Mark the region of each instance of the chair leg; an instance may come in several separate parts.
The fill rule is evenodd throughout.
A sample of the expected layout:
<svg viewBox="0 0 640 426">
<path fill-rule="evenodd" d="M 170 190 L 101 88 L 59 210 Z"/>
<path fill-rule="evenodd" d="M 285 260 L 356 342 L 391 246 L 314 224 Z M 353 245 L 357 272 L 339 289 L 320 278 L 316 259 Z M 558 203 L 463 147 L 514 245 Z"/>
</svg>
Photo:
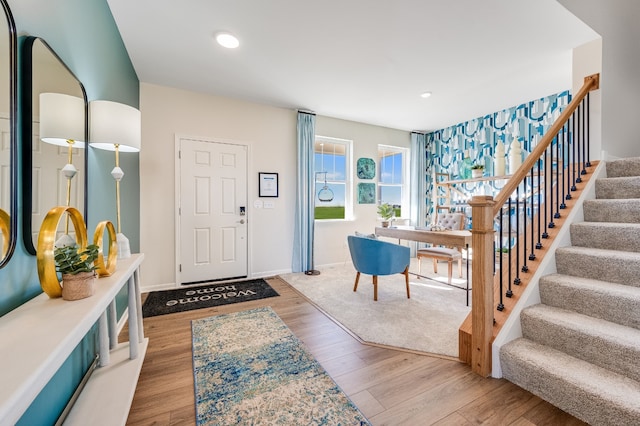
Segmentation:
<svg viewBox="0 0 640 426">
<path fill-rule="evenodd" d="M 378 277 L 374 275 L 373 277 L 374 295 L 374 301 L 377 301 L 378 283 Z"/>
<path fill-rule="evenodd" d="M 410 294 L 409 277 L 409 268 L 407 265 L 407 267 L 403 273 L 405 275 L 406 289 L 407 294 L 407 298 L 410 298 Z"/>
<path fill-rule="evenodd" d="M 418 277 L 416 278 L 420 279 L 421 273 L 421 258 L 423 257 L 419 256 L 417 257 L 419 270 Z"/>
<path fill-rule="evenodd" d="M 360 276 L 360 272 L 357 272 L 356 279 L 355 277 L 355 282 L 353 291 L 356 292 Z"/>
<path fill-rule="evenodd" d="M 458 261 L 459 277 L 462 278 L 462 259 L 461 257 Z"/>
<path fill-rule="evenodd" d="M 433 261 L 433 265 L 434 273 L 437 273 L 437 259 L 434 258 Z"/>
<path fill-rule="evenodd" d="M 452 273 L 453 267 L 452 260 L 449 260 L 448 263 L 448 283 L 451 284 L 452 282 Z"/>
</svg>

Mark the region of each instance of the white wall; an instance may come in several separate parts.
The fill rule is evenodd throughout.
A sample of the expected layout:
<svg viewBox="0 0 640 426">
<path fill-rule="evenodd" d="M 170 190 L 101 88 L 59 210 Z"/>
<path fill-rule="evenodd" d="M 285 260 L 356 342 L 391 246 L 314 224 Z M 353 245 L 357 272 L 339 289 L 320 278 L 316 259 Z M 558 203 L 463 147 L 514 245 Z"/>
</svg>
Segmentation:
<svg viewBox="0 0 640 426">
<path fill-rule="evenodd" d="M 367 204 L 359 205 L 355 199 L 353 206 L 353 221 L 330 221 L 316 222 L 315 229 L 314 260 L 315 266 L 329 265 L 350 261 L 346 240 L 348 235 L 357 231 L 365 233 L 372 233 L 379 224 L 377 220 L 377 204 Z M 316 134 L 320 136 L 334 137 L 353 141 L 353 156 L 351 163 L 354 170 L 356 161 L 360 158 L 372 158 L 377 162 L 378 145 L 382 144 L 406 148 L 410 147 L 410 132 L 369 125 L 350 121 L 318 116 L 316 122 Z M 360 180 L 355 175 L 355 169 L 352 183 L 353 196 L 357 198 L 357 186 L 359 182 L 377 182 L 380 170 L 376 169 L 376 177 L 372 180 Z"/>
<path fill-rule="evenodd" d="M 640 80 L 637 75 L 640 68 L 640 24 L 640 2 L 631 0 L 558 0 L 561 4 L 602 36 L 603 41 L 602 70 L 600 86 L 602 90 L 602 147 L 613 157 L 640 156 L 640 138 L 636 124 L 640 113 Z"/>
<path fill-rule="evenodd" d="M 291 272 L 296 180 L 296 111 L 154 85 L 141 82 L 140 95 L 140 107 L 142 114 L 142 146 L 140 157 L 141 252 L 146 253 L 141 272 L 143 290 L 174 287 L 176 266 L 175 257 L 175 136 L 197 137 L 214 140 L 236 141 L 249 144 L 249 201 L 248 205 L 249 243 L 249 273 L 253 277 Z M 409 132 L 318 116 L 316 126 L 317 135 L 354 140 L 354 163 L 360 157 L 376 158 L 378 143 L 404 147 L 410 147 Z M 376 225 L 376 206 L 355 204 L 355 221 L 343 221 L 317 224 L 316 229 L 315 267 L 349 261 L 345 237 L 356 229 L 371 233 Z M 253 203 L 257 198 L 258 171 L 279 173 L 279 194 L 274 209 L 253 209 Z M 359 179 L 354 179 L 354 188 Z"/>
<path fill-rule="evenodd" d="M 572 93 L 576 93 L 581 88 L 584 83 L 584 77 L 599 73 L 602 78 L 602 38 L 598 39 L 578 47 L 573 50 L 572 59 Z M 590 101 L 589 106 L 590 156 L 589 160 L 601 160 L 603 147 L 602 146 L 602 89 L 590 91 L 589 98 Z"/>
<path fill-rule="evenodd" d="M 141 250 L 146 256 L 141 272 L 142 285 L 145 289 L 175 283 L 175 165 L 175 136 L 183 136 L 241 142 L 249 145 L 248 210 L 247 215 L 249 230 L 249 270 L 252 276 L 264 276 L 291 270 L 293 231 L 293 212 L 295 203 L 296 111 L 289 110 L 148 84 L 141 84 L 140 105 L 142 116 L 142 148 L 140 153 L 141 197 Z M 258 171 L 279 173 L 279 198 L 274 199 L 275 209 L 253 209 L 253 202 L 257 199 Z"/>
</svg>

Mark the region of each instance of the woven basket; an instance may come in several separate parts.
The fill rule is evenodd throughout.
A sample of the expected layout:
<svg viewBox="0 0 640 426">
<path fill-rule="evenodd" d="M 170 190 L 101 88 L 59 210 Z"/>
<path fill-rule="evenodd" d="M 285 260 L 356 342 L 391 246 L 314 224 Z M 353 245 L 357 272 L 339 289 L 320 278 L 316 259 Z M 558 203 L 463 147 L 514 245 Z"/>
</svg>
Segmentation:
<svg viewBox="0 0 640 426">
<path fill-rule="evenodd" d="M 64 300 L 77 300 L 89 297 L 93 295 L 95 291 L 96 275 L 94 271 L 89 272 L 82 272 L 74 275 L 72 274 L 63 274 L 62 279 L 62 296 Z"/>
</svg>

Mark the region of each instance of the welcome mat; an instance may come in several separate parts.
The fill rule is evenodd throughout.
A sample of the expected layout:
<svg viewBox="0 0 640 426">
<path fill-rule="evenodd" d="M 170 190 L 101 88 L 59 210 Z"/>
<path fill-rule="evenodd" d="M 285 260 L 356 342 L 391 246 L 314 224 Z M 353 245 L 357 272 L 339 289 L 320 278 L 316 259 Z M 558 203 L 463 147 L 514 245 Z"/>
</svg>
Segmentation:
<svg viewBox="0 0 640 426">
<path fill-rule="evenodd" d="M 143 317 L 148 317 L 205 308 L 227 304 L 236 303 L 277 296 L 279 295 L 264 279 L 256 279 L 245 281 L 226 283 L 216 283 L 195 287 L 188 287 L 172 290 L 150 292 L 142 307 Z"/>
<path fill-rule="evenodd" d="M 211 317 L 192 321 L 193 366 L 194 374 L 197 425 L 255 425 L 259 424 L 280 425 L 370 425 L 368 421 L 284 323 L 269 306 L 245 311 Z"/>
</svg>

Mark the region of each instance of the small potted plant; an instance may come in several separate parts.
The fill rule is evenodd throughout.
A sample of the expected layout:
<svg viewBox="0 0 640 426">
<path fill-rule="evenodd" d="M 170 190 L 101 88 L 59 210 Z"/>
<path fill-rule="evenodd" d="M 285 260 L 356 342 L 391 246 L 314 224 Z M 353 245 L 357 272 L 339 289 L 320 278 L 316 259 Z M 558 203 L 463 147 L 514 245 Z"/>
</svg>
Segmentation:
<svg viewBox="0 0 640 426">
<path fill-rule="evenodd" d="M 56 247 L 54 251 L 54 257 L 56 265 L 56 270 L 62 274 L 62 297 L 66 300 L 76 300 L 88 297 L 94 294 L 96 275 L 95 271 L 96 267 L 94 263 L 98 256 L 100 248 L 96 245 L 90 245 L 82 250 L 76 245 L 70 245 L 68 246 Z"/>
<path fill-rule="evenodd" d="M 388 203 L 384 203 L 380 205 L 379 205 L 377 210 L 378 214 L 382 219 L 382 226 L 384 227 L 388 227 L 390 222 L 390 220 L 394 215 L 394 210 L 392 206 Z"/>
<path fill-rule="evenodd" d="M 484 165 L 475 163 L 471 168 L 472 178 L 479 178 L 483 176 L 484 170 Z"/>
</svg>

